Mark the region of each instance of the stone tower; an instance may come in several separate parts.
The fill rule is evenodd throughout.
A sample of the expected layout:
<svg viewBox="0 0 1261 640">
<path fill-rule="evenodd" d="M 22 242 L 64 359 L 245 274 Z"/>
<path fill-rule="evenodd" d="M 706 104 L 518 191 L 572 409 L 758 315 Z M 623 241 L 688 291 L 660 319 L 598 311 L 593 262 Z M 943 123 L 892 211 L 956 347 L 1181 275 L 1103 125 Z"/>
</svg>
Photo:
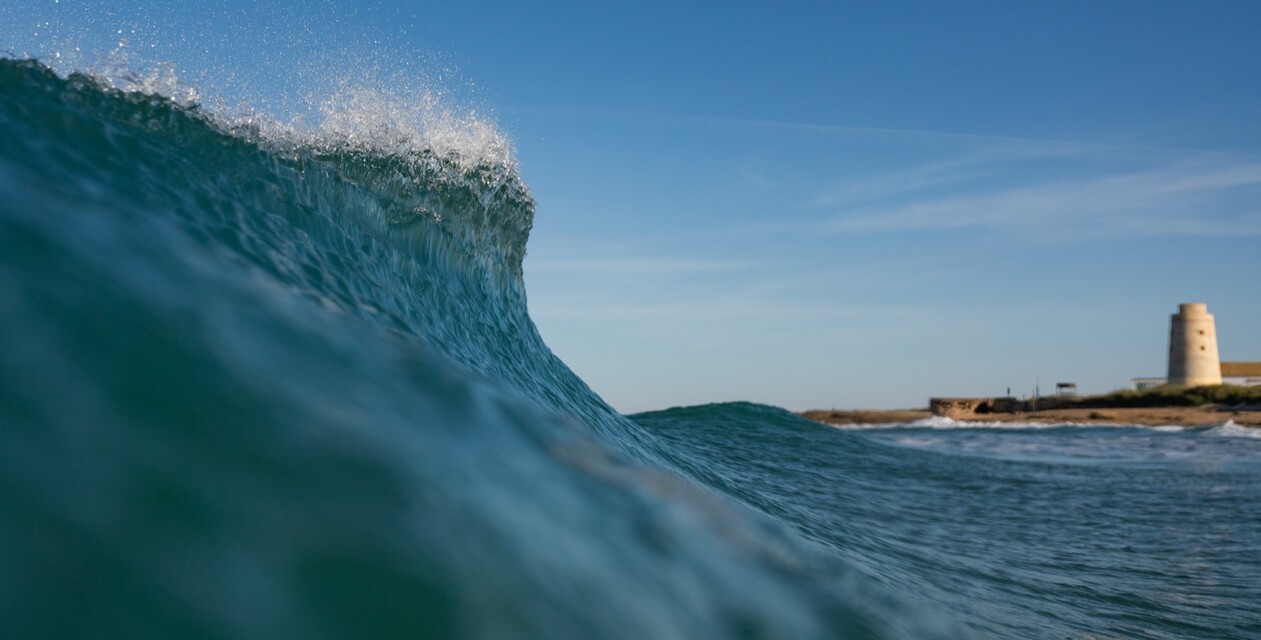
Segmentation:
<svg viewBox="0 0 1261 640">
<path fill-rule="evenodd" d="M 1168 369 L 1168 385 L 1190 386 L 1218 385 L 1222 383 L 1220 364 L 1214 317 L 1208 313 L 1205 303 L 1188 303 L 1180 305 L 1180 311 L 1171 317 Z"/>
</svg>

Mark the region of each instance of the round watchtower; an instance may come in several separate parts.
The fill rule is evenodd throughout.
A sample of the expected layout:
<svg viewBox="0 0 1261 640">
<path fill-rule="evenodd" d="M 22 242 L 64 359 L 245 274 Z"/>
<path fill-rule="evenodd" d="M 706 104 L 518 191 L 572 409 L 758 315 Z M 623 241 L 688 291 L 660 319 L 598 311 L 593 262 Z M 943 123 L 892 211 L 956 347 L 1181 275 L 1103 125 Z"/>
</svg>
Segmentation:
<svg viewBox="0 0 1261 640">
<path fill-rule="evenodd" d="M 1214 317 L 1208 313 L 1205 303 L 1187 303 L 1180 305 L 1180 312 L 1171 316 L 1168 369 L 1168 383 L 1172 385 L 1189 386 L 1217 385 L 1222 383 L 1221 372 Z"/>
</svg>

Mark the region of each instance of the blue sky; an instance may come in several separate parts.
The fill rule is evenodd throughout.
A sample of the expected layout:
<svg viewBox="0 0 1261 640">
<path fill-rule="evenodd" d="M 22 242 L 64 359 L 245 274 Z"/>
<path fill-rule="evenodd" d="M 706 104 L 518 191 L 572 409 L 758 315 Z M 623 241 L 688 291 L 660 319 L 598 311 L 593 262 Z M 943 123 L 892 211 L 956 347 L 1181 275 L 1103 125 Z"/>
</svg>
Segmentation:
<svg viewBox="0 0 1261 640">
<path fill-rule="evenodd" d="M 525 269 L 532 315 L 551 348 L 606 399 L 623 412 L 724 400 L 752 400 L 791 408 L 923 406 L 931 395 L 1027 394 L 1071 380 L 1087 393 L 1122 388 L 1133 376 L 1163 375 L 1169 316 L 1180 302 L 1205 301 L 1216 316 L 1224 359 L 1261 361 L 1261 4 L 1253 2 L 509 3 L 299 3 L 91 4 L 62 0 L 1 9 L 0 43 L 24 52 L 54 40 L 100 49 L 122 29 L 150 59 L 170 59 L 199 83 L 236 82 L 260 100 L 302 92 L 310 61 L 349 54 L 436 81 L 457 99 L 494 116 L 515 143 L 523 174 L 539 205 Z"/>
</svg>

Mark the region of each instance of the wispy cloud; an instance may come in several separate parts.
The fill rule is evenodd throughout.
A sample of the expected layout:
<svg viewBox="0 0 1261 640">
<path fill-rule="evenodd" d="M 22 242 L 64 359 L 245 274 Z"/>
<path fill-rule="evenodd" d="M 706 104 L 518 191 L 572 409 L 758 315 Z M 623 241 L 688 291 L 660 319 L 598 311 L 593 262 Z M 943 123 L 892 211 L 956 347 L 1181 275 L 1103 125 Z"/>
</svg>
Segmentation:
<svg viewBox="0 0 1261 640">
<path fill-rule="evenodd" d="M 739 173 L 742 184 L 786 197 L 772 216 L 738 218 L 727 230 L 758 232 L 777 231 L 818 233 L 909 232 L 955 229 L 978 229 L 1059 239 L 1119 236 L 1192 236 L 1261 235 L 1261 160 L 1254 155 L 1170 146 L 1158 140 L 1127 139 L 1122 131 L 1112 139 L 1046 139 L 978 133 L 625 110 L 529 109 L 537 113 L 700 127 L 793 132 L 827 137 L 835 143 L 838 158 L 874 152 L 879 157 L 869 163 L 846 161 L 837 169 L 848 173 L 831 181 L 819 179 L 818 167 L 803 168 L 776 161 L 767 164 L 779 172 L 742 167 Z M 617 270 L 647 273 L 713 269 L 719 265 L 664 263 L 620 266 Z"/>
<path fill-rule="evenodd" d="M 528 270 L 533 273 L 575 273 L 609 275 L 671 275 L 742 270 L 758 266 L 748 261 L 698 259 L 663 256 L 646 257 L 645 256 L 614 258 L 582 258 L 576 259 L 543 257 L 530 259 L 527 265 Z"/>
<path fill-rule="evenodd" d="M 939 188 L 973 184 L 1008 173 L 1014 165 L 1052 162 L 1084 157 L 1099 151 L 1098 146 L 1072 143 L 1018 140 L 1009 139 L 1000 144 L 989 143 L 957 149 L 944 157 L 873 174 L 864 174 L 833 182 L 819 190 L 806 204 L 814 209 L 881 200 L 888 197 L 928 191 Z"/>
<path fill-rule="evenodd" d="M 989 172 L 1001 172 L 1003 168 L 975 159 L 933 164 L 876 178 L 872 187 L 856 187 L 853 194 L 834 189 L 818 198 L 818 205 L 841 210 L 823 225 L 830 232 L 903 232 L 973 228 L 1019 233 L 1031 232 L 1072 237 L 1119 235 L 1261 235 L 1261 161 L 1206 156 L 1189 160 L 1158 159 L 1145 168 L 1124 170 L 1106 170 L 1090 164 L 1095 158 L 1068 158 L 1070 163 L 1046 177 L 1028 169 L 990 181 Z"/>
<path fill-rule="evenodd" d="M 845 301 L 782 299 L 767 299 L 757 295 L 727 293 L 702 299 L 677 300 L 662 302 L 643 300 L 608 300 L 583 294 L 552 294 L 533 301 L 539 303 L 538 317 L 560 319 L 568 322 L 593 321 L 634 325 L 652 321 L 657 332 L 670 333 L 684 331 L 714 332 L 721 326 L 746 328 L 753 324 L 778 327 L 790 332 L 803 324 L 821 321 L 888 324 L 922 324 L 929 311 L 926 307 L 913 304 L 899 305 L 866 305 Z"/>
<path fill-rule="evenodd" d="M 959 131 L 951 131 L 897 127 L 887 127 L 833 123 L 752 118 L 629 109 L 586 108 L 520 105 L 511 108 L 512 112 L 549 117 L 572 118 L 576 117 L 728 127 L 752 130 L 777 130 L 819 134 L 875 136 L 887 139 L 981 143 L 1032 143 L 1044 148 L 1060 145 L 1072 148 L 1081 147 L 1084 143 L 1068 140 L 1061 141 L 1049 139 Z"/>
</svg>

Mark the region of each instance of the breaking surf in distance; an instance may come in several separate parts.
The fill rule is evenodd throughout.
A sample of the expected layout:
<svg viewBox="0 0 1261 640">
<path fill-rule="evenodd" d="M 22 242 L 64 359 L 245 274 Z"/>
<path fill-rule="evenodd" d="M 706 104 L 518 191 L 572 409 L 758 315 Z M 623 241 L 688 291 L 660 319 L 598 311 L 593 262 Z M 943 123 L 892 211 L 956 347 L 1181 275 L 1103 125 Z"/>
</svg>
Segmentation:
<svg viewBox="0 0 1261 640">
<path fill-rule="evenodd" d="M 302 118 L 236 105 L 171 68 L 126 58 L 93 68 L 11 57 L 0 61 L 0 353 L 0 542 L 13 552 L 0 559 L 0 612 L 15 637 L 851 638 L 1070 637 L 1247 637 L 1261 633 L 1261 472 L 1258 439 L 1123 429 L 1054 429 L 1055 450 L 1025 446 L 1035 432 L 932 428 L 841 432 L 762 405 L 734 403 L 621 416 L 549 352 L 528 314 L 521 267 L 536 208 L 507 137 L 478 110 L 462 109 L 440 87 L 376 82 L 377 72 L 314 81 Z M 1114 454 L 1106 465 L 1079 459 L 1103 441 Z"/>
</svg>

